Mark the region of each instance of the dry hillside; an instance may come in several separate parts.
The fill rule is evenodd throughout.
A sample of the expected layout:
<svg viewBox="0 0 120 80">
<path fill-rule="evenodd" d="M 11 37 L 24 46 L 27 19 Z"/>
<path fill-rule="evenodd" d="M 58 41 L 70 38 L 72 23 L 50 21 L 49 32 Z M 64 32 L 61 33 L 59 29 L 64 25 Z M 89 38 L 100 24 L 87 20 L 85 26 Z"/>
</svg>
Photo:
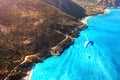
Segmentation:
<svg viewBox="0 0 120 80">
<path fill-rule="evenodd" d="M 17 65 L 21 63 L 26 55 L 36 54 L 37 53 L 44 52 L 44 50 L 49 50 L 49 48 L 54 46 L 57 44 L 65 38 L 66 37 L 56 32 L 56 30 L 57 30 L 65 34 L 69 34 L 71 30 L 73 30 L 77 24 L 78 24 L 74 18 L 61 11 L 53 6 L 50 5 L 46 3 L 41 0 L 0 0 L 0 55 L 1 53 L 0 59 L 1 63 L 0 64 L 0 80 L 1 80 L 8 75 L 7 74 Z M 12 74 L 14 76 L 19 75 L 19 77 L 21 77 L 20 72 L 21 74 L 21 70 L 19 70 Z M 40 56 L 43 57 L 48 55 L 48 53 L 41 53 Z M 10 79 L 13 80 L 14 80 L 14 78 Z"/>
</svg>

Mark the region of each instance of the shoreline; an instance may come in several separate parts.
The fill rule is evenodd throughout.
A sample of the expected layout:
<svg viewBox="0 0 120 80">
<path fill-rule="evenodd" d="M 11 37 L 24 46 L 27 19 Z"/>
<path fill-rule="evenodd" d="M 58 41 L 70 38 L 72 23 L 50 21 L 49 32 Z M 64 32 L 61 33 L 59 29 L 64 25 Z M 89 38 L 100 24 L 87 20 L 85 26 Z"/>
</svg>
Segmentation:
<svg viewBox="0 0 120 80">
<path fill-rule="evenodd" d="M 79 21 L 84 25 L 80 25 L 82 26 L 84 26 L 81 28 L 82 31 L 82 28 L 84 28 L 85 25 L 86 27 L 87 23 L 87 20 L 93 16 L 95 15 L 91 15 L 91 16 L 82 17 L 84 18 Z M 33 72 L 32 67 L 30 71 L 27 71 L 28 74 L 24 77 L 20 80 L 30 80 L 32 75 L 32 70 Z M 57 55 L 52 55 L 55 56 L 60 56 L 61 54 Z M 79 26 L 76 27 L 79 28 Z M 100 13 L 96 14 L 97 15 Z M 78 31 L 80 31 L 79 29 Z M 103 13 L 104 15 L 104 12 Z M 85 29 L 86 29 L 87 28 L 85 28 Z M 76 33 L 76 35 L 77 35 L 77 34 Z M 59 43 L 58 42 L 58 44 L 59 44 Z"/>
<path fill-rule="evenodd" d="M 92 16 L 87 16 L 80 20 L 81 23 L 83 23 L 83 25 L 87 25 L 87 20 L 93 16 L 96 16 L 94 15 L 90 15 Z M 27 76 L 24 77 L 20 80 L 30 80 L 32 73 L 33 69 L 32 71 L 32 67 L 31 70 L 26 73 L 28 73 Z M 105 14 L 109 14 L 111 12 L 107 9 L 108 8 L 104 9 L 102 15 Z M 97 14 L 95 15 L 97 15 L 101 14 L 99 13 Z M 79 31 L 80 31 L 80 30 L 79 29 Z M 58 42 L 58 44 L 59 44 L 59 43 Z M 58 55 L 57 54 L 57 56 L 58 56 Z"/>
<path fill-rule="evenodd" d="M 81 28 L 82 31 L 82 28 L 86 28 L 85 29 L 87 28 L 83 27 L 87 25 L 87 20 L 93 16 L 95 15 L 91 15 L 91 16 L 82 17 L 84 18 L 79 21 L 84 25 L 80 25 L 80 26 L 84 26 Z M 21 80 L 30 80 L 32 75 L 32 71 L 33 71 L 31 67 L 31 70 L 27 71 L 27 75 L 22 78 Z M 61 53 L 58 55 L 51 55 L 54 56 L 60 56 L 61 54 Z M 79 28 L 80 30 L 80 28 L 78 25 L 77 28 Z M 77 32 L 80 31 L 79 29 Z M 99 14 L 98 12 L 97 16 Z M 103 13 L 104 15 L 104 12 Z M 75 29 L 75 31 L 76 31 L 76 30 Z M 77 35 L 77 34 L 76 33 L 76 35 Z M 58 44 L 59 44 L 59 43 L 58 42 Z M 69 46 L 69 45 L 68 44 L 68 46 Z"/>
<path fill-rule="evenodd" d="M 46 55 L 49 57 L 42 57 L 42 58 L 38 55 L 40 54 L 30 55 L 26 56 L 25 58 L 26 60 L 25 64 L 27 64 L 31 64 L 28 62 L 28 63 L 26 62 L 29 61 L 29 57 L 30 59 L 31 57 L 30 61 L 32 59 L 33 59 L 31 63 L 32 64 L 32 67 L 34 63 L 37 64 L 36 62 L 42 62 L 47 58 L 53 56 L 60 56 L 58 55 L 52 55 L 50 51 L 51 50 L 48 50 L 44 52 L 48 52 L 49 55 Z M 87 20 L 91 17 L 95 15 L 91 15 L 91 16 L 82 17 L 84 18 L 79 21 L 82 23 L 82 24 L 78 26 L 77 25 L 75 29 L 73 29 L 73 30 L 70 35 L 70 36 L 75 34 L 74 38 L 75 37 L 77 37 L 78 33 L 78 31 L 85 29 L 86 29 L 87 25 L 86 27 L 87 23 Z M 23 77 L 19 80 L 30 80 L 32 74 L 32 70 L 33 71 L 31 66 L 27 67 L 30 69 L 24 72 L 27 74 L 23 75 Z M 60 52 L 62 48 L 63 51 L 66 46 L 68 47 L 70 45 L 67 45 L 68 43 L 65 44 L 65 42 L 62 46 L 61 45 L 59 50 L 58 48 L 58 52 Z M 26 58 L 27 56 L 28 58 L 27 60 Z M 34 61 L 34 59 L 38 59 L 36 60 Z M 99 14 L 98 12 L 97 16 Z M 4 79 L 7 80 L 9 79 Z M 59 42 L 58 44 L 60 44 Z M 103 13 L 104 13 L 104 12 L 103 11 Z M 71 40 L 71 39 L 70 38 L 70 40 Z M 70 42 L 69 41 L 69 43 L 70 43 Z M 55 54 L 56 54 L 56 53 L 55 52 Z M 60 54 L 61 56 L 61 53 Z M 24 68 L 24 67 L 23 66 L 23 68 Z M 9 76 L 8 75 L 8 77 L 9 77 Z"/>
<path fill-rule="evenodd" d="M 86 25 L 87 25 L 87 20 L 91 17 L 93 16 L 87 16 L 83 18 L 80 22 Z"/>
<path fill-rule="evenodd" d="M 107 9 L 108 8 L 104 9 L 104 14 L 109 14 L 111 12 Z"/>
<path fill-rule="evenodd" d="M 73 41 L 73 38 L 72 40 L 70 36 L 69 35 L 68 39 L 69 37 L 71 40 L 68 45 L 68 43 L 65 44 L 64 42 L 64 45 L 60 46 L 59 50 L 58 48 L 56 49 L 58 49 L 57 52 L 58 53 L 60 54 L 56 54 L 55 52 L 53 52 L 54 54 L 53 54 L 49 57 L 54 56 L 60 56 L 64 50 L 70 46 Z M 31 66 L 31 69 L 28 71 L 27 72 L 26 76 L 25 76 L 20 80 L 30 80 L 31 78 L 32 72 L 33 70 Z M 74 35 L 74 31 L 78 32 L 79 31 L 87 28 L 85 26 L 87 25 L 83 24 L 79 26 L 78 26 L 72 31 Z M 59 46 L 62 41 L 59 43 L 58 44 Z M 46 58 L 43 59 L 43 60 L 44 61 Z M 63 51 L 61 51 L 62 48 Z M 76 36 L 77 38 L 77 33 Z M 48 56 L 47 58 L 49 58 Z M 63 39 L 63 41 L 64 41 L 64 40 Z M 53 48 L 54 48 L 54 47 L 53 46 Z M 51 52 L 51 51 L 50 50 L 50 52 Z"/>
<path fill-rule="evenodd" d="M 87 20 L 93 16 L 106 14 L 109 14 L 110 12 L 107 7 L 106 9 L 104 9 L 102 14 L 100 13 L 99 13 L 95 15 L 93 15 L 87 16 L 80 20 L 80 22 L 84 24 L 85 25 L 87 25 Z"/>
</svg>

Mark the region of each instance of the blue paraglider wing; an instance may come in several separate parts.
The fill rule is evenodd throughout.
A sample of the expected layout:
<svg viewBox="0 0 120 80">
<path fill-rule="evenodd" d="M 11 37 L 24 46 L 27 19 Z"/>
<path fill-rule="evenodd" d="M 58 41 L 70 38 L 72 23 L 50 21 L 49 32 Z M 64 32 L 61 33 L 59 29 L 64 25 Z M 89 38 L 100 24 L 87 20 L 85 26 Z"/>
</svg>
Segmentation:
<svg viewBox="0 0 120 80">
<path fill-rule="evenodd" d="M 84 44 L 84 48 L 86 48 L 89 44 L 93 45 L 95 43 L 92 41 L 86 41 Z"/>
</svg>

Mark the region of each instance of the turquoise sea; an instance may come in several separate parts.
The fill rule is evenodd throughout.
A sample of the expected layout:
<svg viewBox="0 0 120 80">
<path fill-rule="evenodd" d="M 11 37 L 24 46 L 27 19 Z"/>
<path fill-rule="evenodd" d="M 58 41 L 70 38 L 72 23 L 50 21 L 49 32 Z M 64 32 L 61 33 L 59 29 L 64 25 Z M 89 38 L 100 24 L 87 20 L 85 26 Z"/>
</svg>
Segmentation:
<svg viewBox="0 0 120 80">
<path fill-rule="evenodd" d="M 88 28 L 80 32 L 78 37 L 74 39 L 74 43 L 67 49 L 63 52 L 61 56 L 54 56 L 47 59 L 42 63 L 35 64 L 34 68 L 33 66 L 31 77 L 30 80 L 120 80 L 120 9 L 118 9 L 108 8 L 109 14 L 102 14 L 90 17 L 87 21 L 87 24 Z M 91 41 L 95 44 L 92 44 L 94 45 L 88 44 L 85 49 L 84 45 L 86 41 Z"/>
</svg>

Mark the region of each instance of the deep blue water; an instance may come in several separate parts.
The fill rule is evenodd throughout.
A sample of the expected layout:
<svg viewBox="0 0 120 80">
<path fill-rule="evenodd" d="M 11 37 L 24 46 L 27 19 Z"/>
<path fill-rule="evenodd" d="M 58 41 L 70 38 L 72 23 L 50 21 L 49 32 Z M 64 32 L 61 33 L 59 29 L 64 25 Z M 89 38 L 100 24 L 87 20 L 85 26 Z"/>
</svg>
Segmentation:
<svg viewBox="0 0 120 80">
<path fill-rule="evenodd" d="M 107 9 L 111 12 L 109 14 L 105 14 L 93 16 L 88 19 L 87 22 L 88 27 L 87 29 L 80 32 L 79 37 L 75 38 L 74 40 L 74 44 L 69 47 L 69 48 L 65 50 L 61 56 L 54 56 L 47 59 L 42 63 L 40 63 L 36 64 L 32 70 L 32 73 L 31 80 L 120 80 L 120 9 Z M 89 44 L 88 45 L 85 49 L 84 46 L 84 45 L 86 41 L 87 41 L 90 40 L 94 42 L 93 46 Z"/>
</svg>

